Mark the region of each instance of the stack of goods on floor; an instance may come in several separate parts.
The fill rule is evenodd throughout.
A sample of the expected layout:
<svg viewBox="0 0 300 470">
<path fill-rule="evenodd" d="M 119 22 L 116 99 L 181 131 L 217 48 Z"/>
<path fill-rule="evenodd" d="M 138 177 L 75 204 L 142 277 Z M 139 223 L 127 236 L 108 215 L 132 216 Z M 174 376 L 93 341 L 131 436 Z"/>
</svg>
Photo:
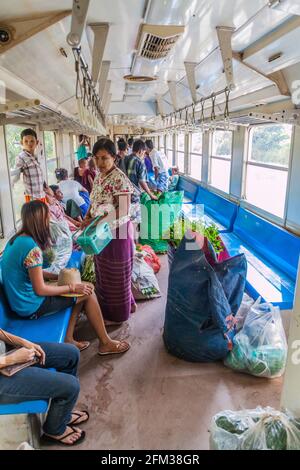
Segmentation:
<svg viewBox="0 0 300 470">
<path fill-rule="evenodd" d="M 152 247 L 156 253 L 166 253 L 168 250 L 168 243 L 164 236 L 166 232 L 178 217 L 182 209 L 183 199 L 184 195 L 183 191 L 169 192 L 162 193 L 157 201 L 153 200 L 145 193 L 142 194 L 141 199 L 141 210 L 142 214 L 140 243 L 144 245 L 148 245 Z"/>
<path fill-rule="evenodd" d="M 136 301 L 137 300 L 148 300 L 159 297 L 161 296 L 158 282 L 155 274 L 160 270 L 160 260 L 151 247 L 147 245 L 137 245 L 135 255 L 134 254 L 132 277 L 132 293 Z"/>
<path fill-rule="evenodd" d="M 82 278 L 83 281 L 89 282 L 95 285 L 96 283 L 96 278 L 94 261 L 94 257 L 93 255 L 90 255 L 86 256 L 83 269 Z"/>
<path fill-rule="evenodd" d="M 264 409 L 260 407 L 254 410 L 232 411 L 224 411 L 219 413 L 213 417 L 210 430 L 210 450 L 300 450 L 300 421 L 285 413 L 280 412 L 268 407 Z"/>
<path fill-rule="evenodd" d="M 164 340 L 167 350 L 172 354 L 182 359 L 193 362 L 209 362 L 224 359 L 232 347 L 232 341 L 235 335 L 234 318 L 241 304 L 246 282 L 247 263 L 244 253 L 231 259 L 224 247 L 222 254 L 223 261 L 219 261 L 220 254 L 216 253 L 213 246 L 206 237 L 199 233 L 188 231 L 175 252 L 169 275 L 168 297 L 166 309 L 164 329 Z"/>
<path fill-rule="evenodd" d="M 235 337 L 233 341 L 234 344 L 233 349 L 228 355 L 224 361 L 225 365 L 237 371 L 249 373 L 258 377 L 272 378 L 281 376 L 284 372 L 287 356 L 287 344 L 279 308 L 267 303 L 259 304 L 259 299 L 250 309 L 247 314 L 242 328 Z"/>
</svg>

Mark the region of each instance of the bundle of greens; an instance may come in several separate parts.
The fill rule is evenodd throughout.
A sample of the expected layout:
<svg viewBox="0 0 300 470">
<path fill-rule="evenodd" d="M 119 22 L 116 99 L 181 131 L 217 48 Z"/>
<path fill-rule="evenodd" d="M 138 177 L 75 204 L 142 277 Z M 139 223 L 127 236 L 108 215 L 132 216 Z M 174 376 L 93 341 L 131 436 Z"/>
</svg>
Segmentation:
<svg viewBox="0 0 300 470">
<path fill-rule="evenodd" d="M 96 278 L 94 262 L 94 257 L 93 255 L 89 255 L 87 256 L 86 256 L 84 264 L 83 272 L 81 277 L 83 281 L 89 282 L 93 284 L 96 284 Z"/>
<path fill-rule="evenodd" d="M 210 432 L 210 448 L 216 450 L 295 450 L 300 448 L 300 423 L 290 415 L 277 411 L 269 407 L 264 409 L 260 407 L 254 410 L 232 411 L 226 411 L 219 413 L 213 417 Z"/>
<path fill-rule="evenodd" d="M 214 224 L 209 225 L 201 219 L 191 220 L 183 216 L 181 216 L 172 224 L 169 231 L 165 233 L 164 238 L 167 239 L 170 244 L 175 247 L 178 248 L 187 230 L 191 230 L 192 232 L 196 232 L 201 234 L 208 239 L 214 249 L 215 253 L 218 254 L 222 252 L 224 248 L 222 242 L 220 238 L 219 231 L 216 225 Z"/>
</svg>

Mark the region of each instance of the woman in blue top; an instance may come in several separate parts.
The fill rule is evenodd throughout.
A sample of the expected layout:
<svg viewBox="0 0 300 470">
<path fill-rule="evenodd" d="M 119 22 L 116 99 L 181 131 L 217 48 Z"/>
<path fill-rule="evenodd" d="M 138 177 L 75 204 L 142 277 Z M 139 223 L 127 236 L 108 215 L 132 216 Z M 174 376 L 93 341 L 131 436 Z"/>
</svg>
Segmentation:
<svg viewBox="0 0 300 470">
<path fill-rule="evenodd" d="M 57 276 L 42 271 L 43 260 L 42 251 L 51 246 L 50 229 L 50 215 L 47 205 L 39 201 L 33 201 L 24 205 L 21 212 L 22 226 L 15 236 L 7 244 L 2 259 L 2 272 L 4 289 L 12 311 L 24 318 L 37 319 L 43 315 L 48 315 L 73 306 L 72 314 L 66 335 L 66 342 L 74 344 L 81 350 L 85 349 L 89 346 L 89 342 L 76 342 L 73 337 L 77 316 L 83 308 L 100 342 L 98 354 L 122 353 L 128 350 L 130 346 L 126 341 L 113 341 L 106 332 L 101 310 L 92 286 L 85 284 L 71 284 L 67 286 L 52 286 L 45 283 L 47 279 L 56 280 Z M 61 297 L 62 294 L 83 294 L 83 297 Z"/>
</svg>

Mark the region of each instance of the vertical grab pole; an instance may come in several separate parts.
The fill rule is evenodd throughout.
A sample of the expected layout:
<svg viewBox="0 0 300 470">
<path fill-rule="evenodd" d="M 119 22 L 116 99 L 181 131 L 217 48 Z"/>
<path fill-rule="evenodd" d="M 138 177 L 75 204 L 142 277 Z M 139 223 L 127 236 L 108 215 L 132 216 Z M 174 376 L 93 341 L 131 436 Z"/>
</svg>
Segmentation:
<svg viewBox="0 0 300 470">
<path fill-rule="evenodd" d="M 294 308 L 292 312 L 288 342 L 288 354 L 281 398 L 281 408 L 290 412 L 296 417 L 300 418 L 300 397 L 299 393 L 300 385 L 300 259 L 299 257 L 298 273 L 298 277 L 296 285 Z"/>
</svg>

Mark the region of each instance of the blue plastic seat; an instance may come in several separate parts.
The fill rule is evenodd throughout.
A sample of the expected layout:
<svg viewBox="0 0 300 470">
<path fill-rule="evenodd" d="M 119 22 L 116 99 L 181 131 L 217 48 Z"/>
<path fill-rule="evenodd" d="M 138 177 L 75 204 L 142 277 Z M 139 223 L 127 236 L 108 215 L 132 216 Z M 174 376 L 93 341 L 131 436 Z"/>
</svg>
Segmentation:
<svg viewBox="0 0 300 470">
<path fill-rule="evenodd" d="M 199 185 L 198 191 L 196 197 L 195 204 L 203 205 L 205 217 L 208 223 L 214 223 L 218 228 L 220 232 L 227 232 L 232 231 L 235 219 L 236 219 L 238 208 L 237 204 L 234 203 L 225 198 L 206 189 L 200 186 Z"/>
<path fill-rule="evenodd" d="M 8 304 L 2 285 L 0 284 L 0 327 L 5 330 L 13 334 L 34 342 L 56 342 L 60 343 L 64 342 L 65 337 L 72 311 L 70 308 L 52 315 L 42 317 L 37 320 L 25 320 L 12 313 Z M 23 414 L 31 414 L 44 413 L 47 411 L 49 404 L 47 400 L 33 400 L 33 401 L 10 404 L 0 404 L 0 415 Z"/>
<path fill-rule="evenodd" d="M 182 176 L 180 176 L 178 184 L 176 190 L 179 191 L 184 191 L 184 203 L 194 203 L 197 195 L 198 187 L 197 183 L 192 181 L 186 177 Z"/>
<path fill-rule="evenodd" d="M 278 306 L 283 310 L 293 309 L 295 287 L 300 249 L 300 238 L 250 212 L 250 211 L 239 207 L 237 218 L 234 225 L 233 233 L 223 233 L 221 236 L 231 256 L 234 256 L 239 253 L 245 253 L 248 263 L 247 283 L 246 288 L 249 294 L 254 298 L 261 296 L 264 301 L 270 302 Z"/>
</svg>

